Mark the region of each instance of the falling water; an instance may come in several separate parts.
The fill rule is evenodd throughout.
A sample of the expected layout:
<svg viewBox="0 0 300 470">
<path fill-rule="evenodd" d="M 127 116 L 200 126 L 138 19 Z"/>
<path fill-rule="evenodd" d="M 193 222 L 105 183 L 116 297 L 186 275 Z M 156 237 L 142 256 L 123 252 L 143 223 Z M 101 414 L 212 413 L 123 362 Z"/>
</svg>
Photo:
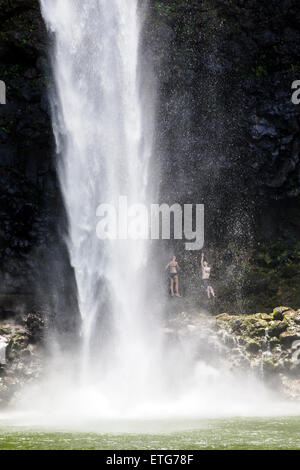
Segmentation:
<svg viewBox="0 0 300 470">
<path fill-rule="evenodd" d="M 140 10 L 141 3 L 137 0 L 41 0 L 43 16 L 54 37 L 53 66 L 55 75 L 56 95 L 54 102 L 54 130 L 60 157 L 59 174 L 69 225 L 68 247 L 77 282 L 79 307 L 82 318 L 82 372 L 84 381 L 90 381 L 106 374 L 109 383 L 117 375 L 124 385 L 130 383 L 137 388 L 141 386 L 152 360 L 147 344 L 151 341 L 153 350 L 153 339 L 149 333 L 148 316 L 145 308 L 147 241 L 101 241 L 96 237 L 97 208 L 100 203 L 110 203 L 117 207 L 119 196 L 127 196 L 129 204 L 146 204 L 151 190 L 148 183 L 148 175 L 152 149 L 151 108 L 144 109 L 145 98 L 140 86 L 139 53 L 141 23 Z"/>
</svg>

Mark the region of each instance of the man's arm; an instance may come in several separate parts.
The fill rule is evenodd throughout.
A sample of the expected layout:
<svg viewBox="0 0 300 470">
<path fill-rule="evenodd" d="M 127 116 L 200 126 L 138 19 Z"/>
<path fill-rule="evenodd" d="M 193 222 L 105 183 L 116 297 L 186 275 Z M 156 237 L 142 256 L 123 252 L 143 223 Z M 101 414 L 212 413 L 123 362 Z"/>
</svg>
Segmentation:
<svg viewBox="0 0 300 470">
<path fill-rule="evenodd" d="M 201 265 L 203 269 L 204 267 L 203 263 L 204 259 L 204 253 L 202 253 L 201 256 Z"/>
</svg>

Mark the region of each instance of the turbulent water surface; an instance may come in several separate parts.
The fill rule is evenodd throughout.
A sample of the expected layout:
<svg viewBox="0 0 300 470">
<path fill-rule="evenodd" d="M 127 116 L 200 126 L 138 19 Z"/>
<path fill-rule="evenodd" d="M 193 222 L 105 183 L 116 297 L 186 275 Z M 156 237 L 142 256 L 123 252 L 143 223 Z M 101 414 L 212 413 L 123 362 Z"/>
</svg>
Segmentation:
<svg viewBox="0 0 300 470">
<path fill-rule="evenodd" d="M 145 424 L 150 430 L 148 434 L 138 433 L 139 428 L 143 430 L 145 423 L 132 423 L 132 433 L 118 434 L 110 433 L 100 434 L 91 432 L 87 433 L 53 432 L 46 430 L 39 430 L 8 427 L 0 430 L 0 449 L 49 449 L 68 450 L 75 449 L 98 450 L 132 450 L 157 450 L 165 450 L 227 449 L 300 449 L 300 417 L 283 417 L 281 418 L 260 418 L 211 420 L 194 423 L 184 423 L 186 431 L 176 431 L 176 423 L 149 423 Z M 177 423 L 178 429 L 182 427 L 183 423 Z M 116 425 L 121 429 L 122 425 Z M 168 428 L 172 429 L 171 434 Z"/>
</svg>

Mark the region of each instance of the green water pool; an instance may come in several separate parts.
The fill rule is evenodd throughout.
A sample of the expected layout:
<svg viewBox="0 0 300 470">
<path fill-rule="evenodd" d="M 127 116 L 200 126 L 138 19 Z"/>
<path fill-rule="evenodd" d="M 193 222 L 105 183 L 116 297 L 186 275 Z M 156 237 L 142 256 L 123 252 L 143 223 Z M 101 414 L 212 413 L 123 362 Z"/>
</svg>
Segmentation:
<svg viewBox="0 0 300 470">
<path fill-rule="evenodd" d="M 300 449 L 300 417 L 259 418 L 245 418 L 206 420 L 193 423 L 193 429 L 184 430 L 184 423 L 181 430 L 177 430 L 172 432 L 112 433 L 57 431 L 52 429 L 22 428 L 11 426 L 0 427 L 0 450 L 109 450 L 180 450 L 225 449 Z"/>
</svg>

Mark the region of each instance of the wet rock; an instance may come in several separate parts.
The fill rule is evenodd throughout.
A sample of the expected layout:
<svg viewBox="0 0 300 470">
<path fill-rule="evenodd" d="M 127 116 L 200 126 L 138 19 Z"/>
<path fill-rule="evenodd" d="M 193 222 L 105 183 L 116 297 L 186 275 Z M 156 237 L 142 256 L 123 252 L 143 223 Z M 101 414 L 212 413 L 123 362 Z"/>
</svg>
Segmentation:
<svg viewBox="0 0 300 470">
<path fill-rule="evenodd" d="M 246 341 L 246 351 L 247 351 L 251 353 L 257 353 L 261 348 L 261 346 L 259 342 L 252 339 L 248 339 L 250 340 Z"/>
<path fill-rule="evenodd" d="M 288 327 L 288 322 L 284 321 L 271 321 L 270 324 L 269 328 L 268 333 L 270 337 L 279 337 L 279 335 L 285 331 Z"/>
<path fill-rule="evenodd" d="M 7 356 L 9 360 L 12 360 L 20 356 L 26 349 L 29 343 L 29 338 L 27 334 L 22 332 L 17 332 L 19 333 L 14 334 L 11 338 L 7 348 Z"/>
<path fill-rule="evenodd" d="M 239 320 L 234 320 L 232 323 L 232 327 L 233 331 L 240 331 L 243 326 L 243 325 L 242 321 L 238 319 Z"/>
<path fill-rule="evenodd" d="M 273 319 L 276 320 L 283 320 L 284 318 L 284 313 L 286 312 L 290 312 L 291 310 L 287 307 L 278 307 L 273 310 Z"/>
<path fill-rule="evenodd" d="M 239 315 L 221 314 L 216 317 L 216 326 L 218 330 L 218 336 L 228 347 L 227 359 L 232 365 L 233 370 L 239 367 L 240 357 L 246 358 L 245 365 L 246 369 L 251 368 L 259 377 L 262 371 L 264 379 L 273 387 L 281 388 L 289 397 L 298 395 L 297 386 L 292 393 L 288 386 L 282 386 L 283 383 L 287 384 L 296 383 L 293 378 L 299 376 L 300 370 L 300 325 L 295 321 L 300 314 L 299 310 L 295 311 L 288 307 L 277 307 L 271 314 L 263 313 L 252 315 Z M 283 318 L 283 320 L 274 319 L 274 314 L 276 318 Z M 235 343 L 234 347 L 230 346 Z"/>
<path fill-rule="evenodd" d="M 26 316 L 24 323 L 29 333 L 29 337 L 31 342 L 34 343 L 40 342 L 43 340 L 45 332 L 45 321 L 40 314 L 32 313 L 30 313 L 30 314 Z"/>
<path fill-rule="evenodd" d="M 7 345 L 6 352 L 6 361 L 0 367 L 0 404 L 4 405 L 10 401 L 15 395 L 21 391 L 23 386 L 39 377 L 42 371 L 43 345 L 43 335 L 41 332 L 41 320 L 39 323 L 35 314 L 29 314 L 24 317 L 23 322 L 21 316 L 19 322 L 12 318 L 7 320 L 2 325 L 0 322 L 0 329 L 3 336 L 0 337 L 4 339 Z"/>
<path fill-rule="evenodd" d="M 272 320 L 273 317 L 271 317 L 273 316 L 265 313 L 260 313 L 262 314 L 258 314 L 259 318 L 268 322 Z"/>
<path fill-rule="evenodd" d="M 270 349 L 272 350 L 277 347 L 280 343 L 279 339 L 276 337 L 272 337 L 272 339 L 271 337 L 269 341 Z M 279 350 L 278 352 L 280 352 Z"/>
<path fill-rule="evenodd" d="M 274 309 L 273 315 L 273 319 L 278 321 L 282 321 L 284 318 L 284 316 L 281 310 Z"/>
<path fill-rule="evenodd" d="M 282 333 L 281 333 L 279 337 L 281 343 L 286 347 L 291 347 L 294 342 L 300 340 L 300 332 L 298 333 L 290 331 L 286 331 Z"/>
</svg>

